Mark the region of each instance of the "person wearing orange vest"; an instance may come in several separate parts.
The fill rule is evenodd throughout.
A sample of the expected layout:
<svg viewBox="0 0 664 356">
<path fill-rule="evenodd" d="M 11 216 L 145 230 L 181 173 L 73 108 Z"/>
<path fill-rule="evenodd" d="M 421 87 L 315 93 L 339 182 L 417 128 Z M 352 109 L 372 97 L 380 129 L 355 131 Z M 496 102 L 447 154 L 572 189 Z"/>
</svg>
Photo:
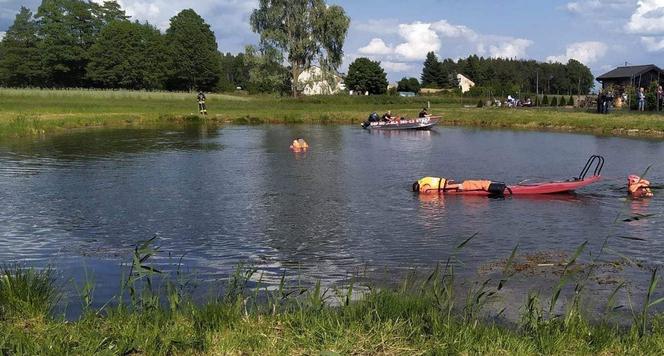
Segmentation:
<svg viewBox="0 0 664 356">
<path fill-rule="evenodd" d="M 447 192 L 471 192 L 482 191 L 487 192 L 489 196 L 501 197 L 505 195 L 505 191 L 511 192 L 510 188 L 505 185 L 505 183 L 493 182 L 489 180 L 466 180 L 460 183 L 458 183 L 450 179 L 434 177 L 424 177 L 413 184 L 413 192 L 418 192 L 421 194 L 429 194 L 433 193 L 444 194 Z"/>
<path fill-rule="evenodd" d="M 489 180 L 466 180 L 460 183 L 456 183 L 455 181 L 444 178 L 432 177 L 424 177 L 413 184 L 413 191 L 426 194 L 431 193 L 443 193 L 454 190 L 457 191 L 476 191 L 480 190 L 490 192 L 492 188 L 492 184 L 498 185 Z M 497 189 L 496 193 L 500 193 Z M 503 186 L 502 183 L 497 183 Z"/>
<path fill-rule="evenodd" d="M 637 198 L 646 197 L 652 197 L 653 194 L 650 188 L 650 182 L 638 176 L 634 175 L 630 175 L 627 181 L 629 194 L 633 197 Z"/>
</svg>

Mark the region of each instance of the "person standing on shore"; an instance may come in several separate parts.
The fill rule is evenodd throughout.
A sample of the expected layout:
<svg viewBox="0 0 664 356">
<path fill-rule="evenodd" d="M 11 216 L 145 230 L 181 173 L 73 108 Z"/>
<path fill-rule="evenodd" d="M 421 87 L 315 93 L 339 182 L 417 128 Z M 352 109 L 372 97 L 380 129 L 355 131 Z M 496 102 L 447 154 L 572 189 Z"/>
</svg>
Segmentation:
<svg viewBox="0 0 664 356">
<path fill-rule="evenodd" d="M 660 111 L 662 110 L 664 102 L 664 90 L 663 90 L 661 85 L 659 85 L 657 91 L 657 110 Z"/>
<path fill-rule="evenodd" d="M 645 94 L 644 89 L 642 86 L 640 89 L 639 87 L 638 98 L 638 111 L 639 111 L 643 112 L 645 109 Z"/>
<path fill-rule="evenodd" d="M 207 115 L 206 98 L 205 93 L 204 95 L 203 91 L 199 91 L 197 98 L 199 109 L 199 113 L 202 115 Z"/>
</svg>

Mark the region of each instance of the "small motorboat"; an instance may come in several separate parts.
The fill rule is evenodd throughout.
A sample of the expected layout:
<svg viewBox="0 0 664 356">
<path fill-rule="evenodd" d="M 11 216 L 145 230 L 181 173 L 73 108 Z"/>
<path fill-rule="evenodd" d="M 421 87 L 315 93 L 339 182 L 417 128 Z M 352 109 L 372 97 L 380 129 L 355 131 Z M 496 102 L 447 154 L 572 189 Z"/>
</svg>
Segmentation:
<svg viewBox="0 0 664 356">
<path fill-rule="evenodd" d="M 601 173 L 604 163 L 604 157 L 593 154 L 589 159 L 578 177 L 563 181 L 556 181 L 529 183 L 520 183 L 513 185 L 507 185 L 501 183 L 486 181 L 469 181 L 479 183 L 478 188 L 468 189 L 459 189 L 460 185 L 466 182 L 459 184 L 448 184 L 448 181 L 443 178 L 439 178 L 437 186 L 428 184 L 428 188 L 422 187 L 420 183 L 416 182 L 413 187 L 413 189 L 417 188 L 420 193 L 436 193 L 448 195 L 500 196 L 517 195 L 528 195 L 551 194 L 571 192 L 597 182 L 601 180 Z M 593 167 L 592 177 L 587 177 Z M 479 188 L 483 183 L 485 187 Z"/>
<path fill-rule="evenodd" d="M 426 117 L 414 119 L 401 118 L 389 121 L 382 121 L 374 122 L 364 121 L 361 125 L 364 129 L 379 130 L 429 130 L 439 122 L 440 117 L 434 116 L 430 116 Z"/>
</svg>

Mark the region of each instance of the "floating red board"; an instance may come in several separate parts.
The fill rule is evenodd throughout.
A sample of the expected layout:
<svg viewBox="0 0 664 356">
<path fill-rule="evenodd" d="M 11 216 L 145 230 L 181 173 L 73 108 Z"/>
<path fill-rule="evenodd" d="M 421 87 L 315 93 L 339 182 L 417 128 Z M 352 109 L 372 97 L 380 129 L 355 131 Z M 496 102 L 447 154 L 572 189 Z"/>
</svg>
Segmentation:
<svg viewBox="0 0 664 356">
<path fill-rule="evenodd" d="M 581 180 L 560 181 L 554 182 L 545 182 L 511 185 L 505 191 L 505 195 L 528 195 L 551 194 L 570 192 L 584 187 L 597 182 L 601 180 L 601 176 L 594 176 Z M 451 190 L 442 193 L 446 195 L 480 195 L 488 196 L 490 192 L 484 191 L 459 191 Z"/>
</svg>

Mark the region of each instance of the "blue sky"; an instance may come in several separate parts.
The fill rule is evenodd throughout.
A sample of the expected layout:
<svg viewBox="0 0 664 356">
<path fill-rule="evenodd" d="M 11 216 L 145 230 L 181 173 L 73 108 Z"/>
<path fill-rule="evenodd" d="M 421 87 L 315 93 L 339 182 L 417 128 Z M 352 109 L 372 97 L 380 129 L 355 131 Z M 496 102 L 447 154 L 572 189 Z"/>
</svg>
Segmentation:
<svg viewBox="0 0 664 356">
<path fill-rule="evenodd" d="M 460 58 L 473 54 L 485 56 L 533 59 L 540 61 L 566 61 L 572 57 L 590 66 L 596 75 L 627 62 L 634 64 L 656 64 L 664 68 L 664 0 L 555 0 L 551 1 L 535 0 L 490 1 L 474 0 L 458 1 L 440 0 L 327 0 L 345 8 L 352 21 L 345 47 L 345 62 L 341 69 L 345 70 L 351 61 L 361 56 L 381 61 L 392 82 L 404 76 L 419 76 L 425 54 L 432 50 L 442 57 Z M 184 8 L 194 8 L 213 27 L 222 51 L 237 53 L 246 45 L 257 43 L 258 37 L 251 32 L 248 21 L 251 12 L 258 0 L 208 0 L 186 1 L 160 0 L 120 0 L 121 4 L 135 20 L 148 21 L 162 29 L 168 27 L 168 19 Z M 36 9 L 41 0 L 0 0 L 0 32 L 6 30 L 21 5 Z"/>
</svg>

